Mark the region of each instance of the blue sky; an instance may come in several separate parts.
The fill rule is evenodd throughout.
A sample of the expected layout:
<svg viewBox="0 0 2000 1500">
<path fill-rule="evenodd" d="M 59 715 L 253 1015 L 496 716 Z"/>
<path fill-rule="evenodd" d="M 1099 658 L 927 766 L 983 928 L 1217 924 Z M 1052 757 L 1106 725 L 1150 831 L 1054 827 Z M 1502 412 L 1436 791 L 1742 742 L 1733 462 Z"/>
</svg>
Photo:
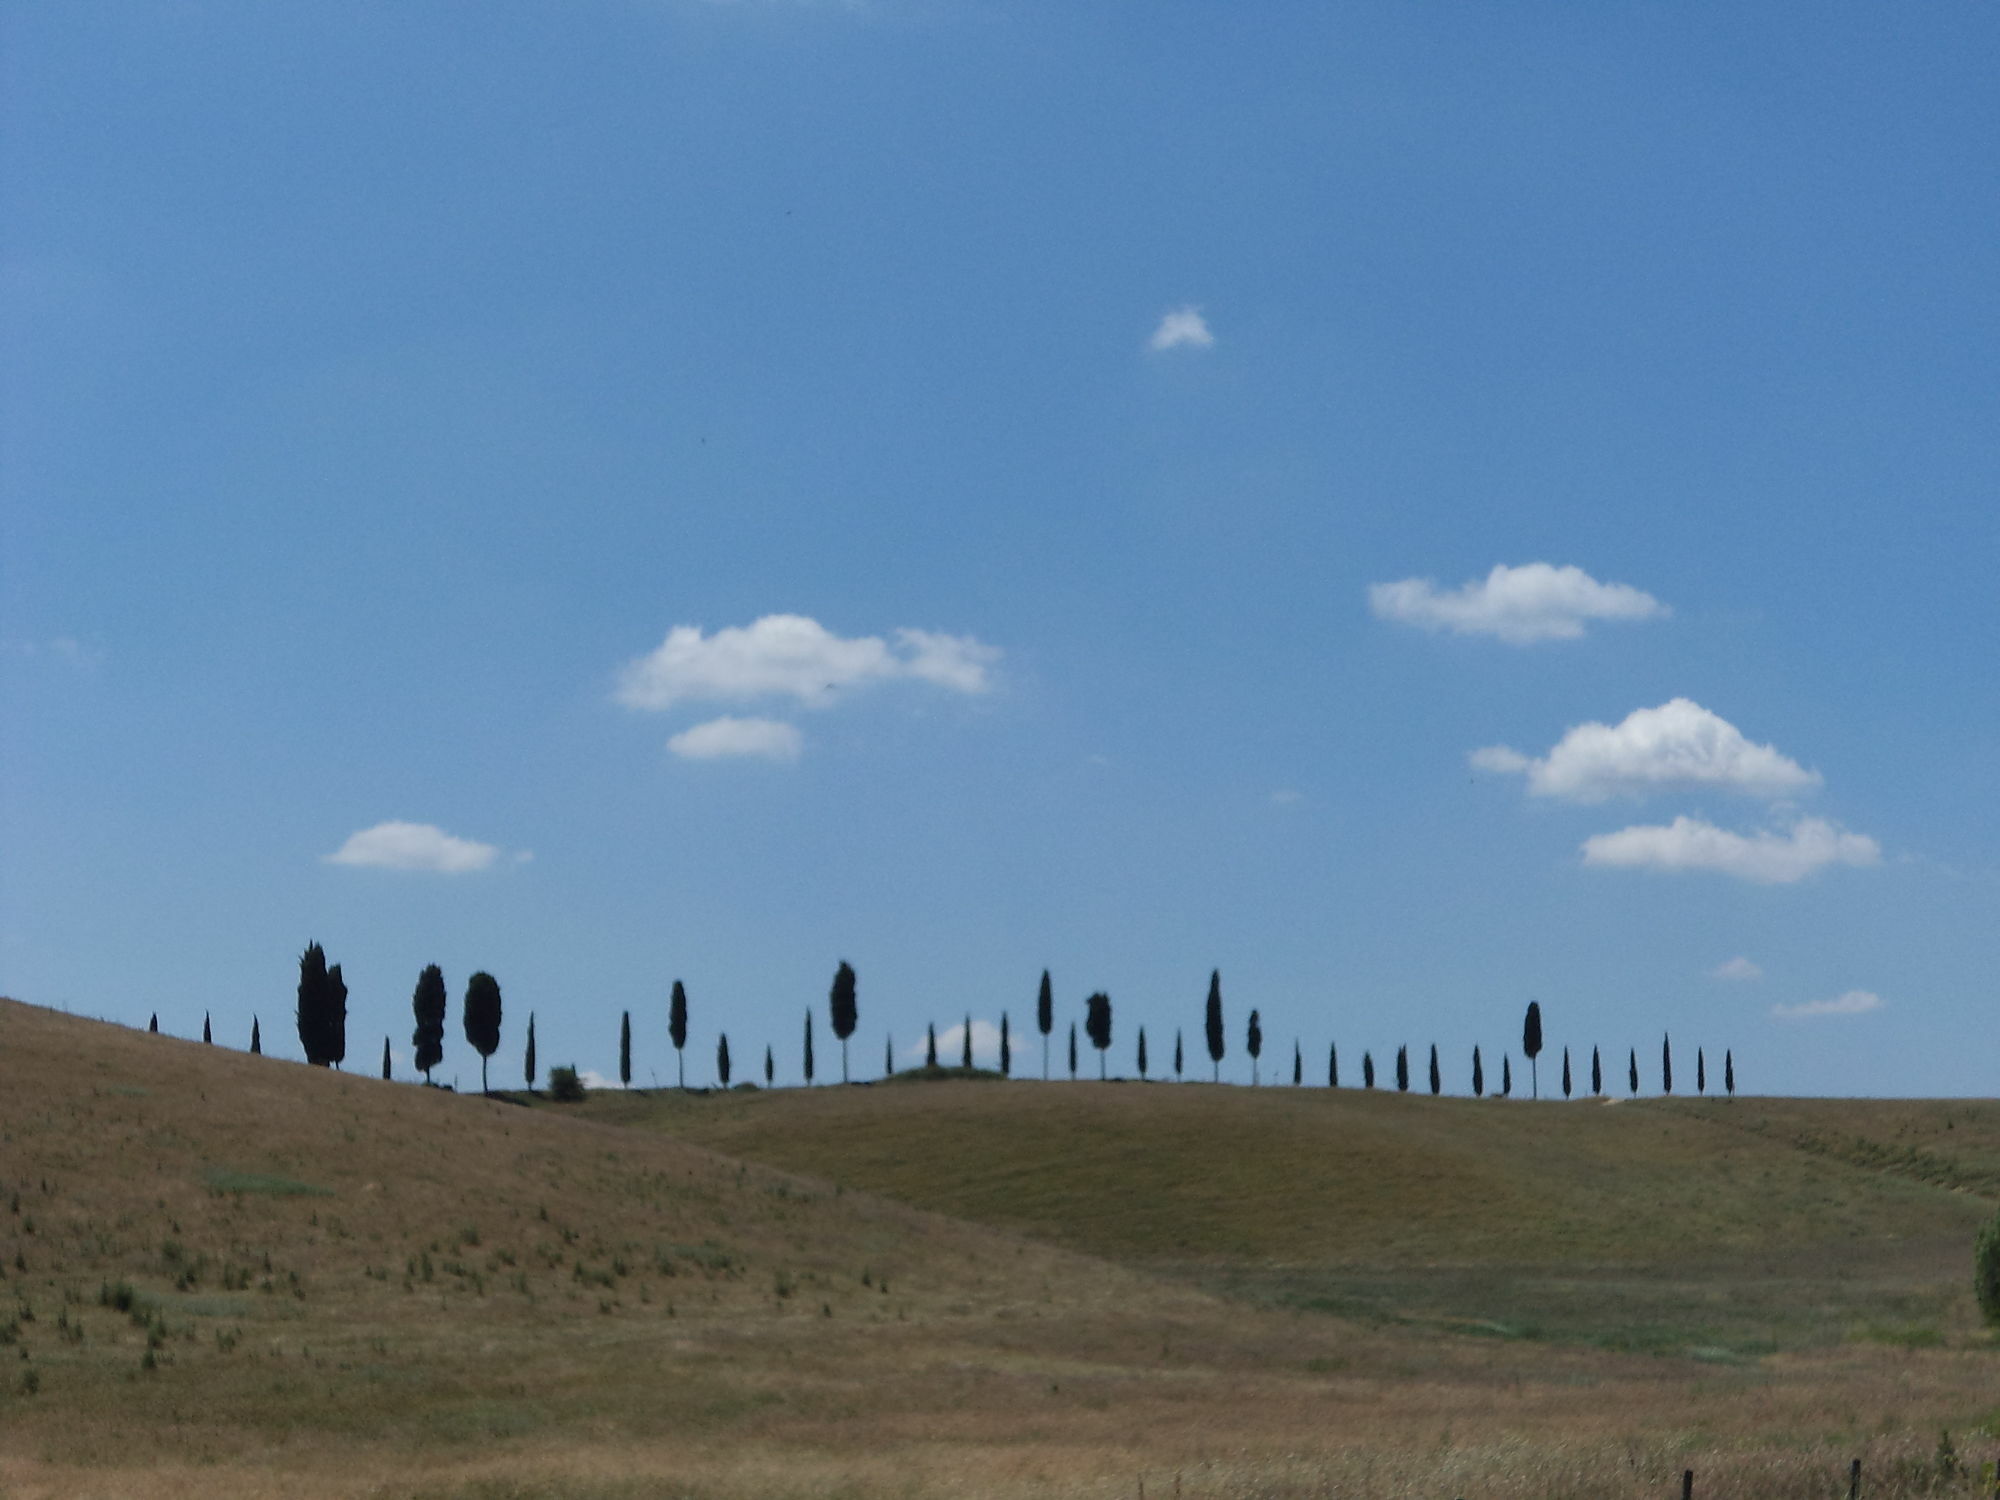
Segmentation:
<svg viewBox="0 0 2000 1500">
<path fill-rule="evenodd" d="M 1248 1078 L 1242 1022 L 1261 1011 L 1267 1059 L 1442 1047 L 1448 1088 L 1464 1090 L 1471 1046 L 1517 1052 L 1524 1004 L 1541 1002 L 1551 1047 L 1638 1049 L 1652 1089 L 1661 1034 L 1734 1056 L 1749 1091 L 1990 1095 L 2000 924 L 1996 590 L 2000 282 L 1998 14 L 1987 4 L 1381 6 L 594 0 L 573 4 L 79 4 L 1 4 L 0 993 L 90 1014 L 242 1042 L 254 1013 L 286 1051 L 298 950 L 318 938 L 349 978 L 351 1058 L 407 1053 L 416 973 L 439 962 L 455 999 L 444 1074 L 475 1075 L 455 1006 L 473 969 L 499 976 L 507 1010 L 495 1078 L 513 1079 L 530 1009 L 542 1059 L 611 1072 L 620 1011 L 634 1012 L 638 1077 L 672 1077 L 667 987 L 691 993 L 690 1081 L 711 1076 L 715 1034 L 796 1079 L 800 1022 L 845 957 L 860 973 L 857 1067 L 964 1016 L 1026 1024 L 1047 967 L 1064 1027 L 1095 988 L 1114 997 L 1116 1070 L 1144 1024 L 1157 1071 L 1220 967 L 1230 1020 L 1225 1076 Z"/>
</svg>

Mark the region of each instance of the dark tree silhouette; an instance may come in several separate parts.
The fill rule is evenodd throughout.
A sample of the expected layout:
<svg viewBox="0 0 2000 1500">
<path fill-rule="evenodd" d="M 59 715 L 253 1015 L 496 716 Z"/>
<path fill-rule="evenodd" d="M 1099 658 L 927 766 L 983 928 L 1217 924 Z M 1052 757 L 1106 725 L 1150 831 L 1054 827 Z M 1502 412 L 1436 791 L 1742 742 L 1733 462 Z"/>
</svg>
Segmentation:
<svg viewBox="0 0 2000 1500">
<path fill-rule="evenodd" d="M 344 1063 L 346 1044 L 346 1028 L 348 988 L 345 984 L 341 965 L 335 963 L 327 971 L 327 1041 L 330 1048 L 330 1061 L 337 1070 Z"/>
<path fill-rule="evenodd" d="M 1591 1096 L 1600 1098 L 1603 1094 L 1601 1062 L 1598 1048 L 1593 1046 L 1591 1065 Z"/>
<path fill-rule="evenodd" d="M 1262 1046 L 1262 1032 L 1258 1010 L 1254 1009 L 1249 1014 L 1246 1039 L 1248 1052 L 1253 1064 L 1253 1087 L 1259 1083 L 1259 1062 Z"/>
<path fill-rule="evenodd" d="M 1431 1094 L 1435 1096 L 1441 1094 L 1441 1074 L 1436 1044 L 1431 1044 L 1429 1058 L 1429 1085 Z"/>
<path fill-rule="evenodd" d="M 1705 1094 L 1706 1082 L 1704 1050 L 1698 1046 L 1697 1055 L 1697 1088 L 1698 1094 Z"/>
<path fill-rule="evenodd" d="M 717 1074 L 722 1087 L 726 1089 L 730 1085 L 731 1069 L 731 1059 L 726 1033 L 721 1033 L 718 1038 L 716 1061 Z"/>
<path fill-rule="evenodd" d="M 1736 1091 L 1733 1063 L 1733 1051 L 1725 1049 L 1725 1069 L 1724 1080 L 1726 1092 L 1729 1098 L 1733 1099 Z"/>
<path fill-rule="evenodd" d="M 383 1080 L 387 1081 L 392 1079 L 390 1047 L 390 1039 L 385 1034 L 381 1066 Z"/>
<path fill-rule="evenodd" d="M 1219 1083 L 1219 1064 L 1225 1054 L 1225 1042 L 1219 974 L 1219 969 L 1212 972 L 1206 1003 L 1205 1022 L 1207 1050 L 1214 1066 L 1214 1080 Z"/>
<path fill-rule="evenodd" d="M 533 1093 L 536 1085 L 537 1065 L 537 1054 L 535 1014 L 531 1012 L 527 1028 L 523 1062 L 524 1084 L 527 1091 Z"/>
<path fill-rule="evenodd" d="M 811 1087 L 814 1079 L 815 1065 L 813 1034 L 813 1014 L 809 1007 L 805 1013 L 803 1039 L 803 1075 L 806 1086 Z"/>
<path fill-rule="evenodd" d="M 1293 1076 L 1292 1082 L 1295 1087 L 1303 1084 L 1303 1071 L 1302 1048 L 1300 1042 L 1295 1038 L 1295 1050 Z"/>
<path fill-rule="evenodd" d="M 1563 1095 L 1565 1099 L 1572 1097 L 1572 1081 L 1569 1050 L 1565 1045 L 1562 1055 L 1562 1085 Z"/>
<path fill-rule="evenodd" d="M 842 1077 L 844 1085 L 849 1081 L 847 1040 L 854 1032 L 858 1019 L 858 1010 L 855 972 L 844 959 L 839 965 L 830 990 L 829 1005 L 831 1028 L 842 1045 Z"/>
<path fill-rule="evenodd" d="M 157 1013 L 153 1012 L 150 1017 L 148 1030 L 150 1034 L 157 1034 L 159 1029 L 158 1026 Z"/>
<path fill-rule="evenodd" d="M 1663 1035 L 1662 1058 L 1662 1093 L 1671 1094 L 1673 1090 L 1672 1077 L 1672 1062 L 1670 1040 L 1670 1035 Z"/>
<path fill-rule="evenodd" d="M 1328 1088 L 1339 1088 L 1339 1073 L 1337 1047 L 1337 1043 L 1330 1043 L 1328 1065 Z"/>
<path fill-rule="evenodd" d="M 775 1075 L 775 1064 L 773 1048 L 767 1043 L 766 1053 L 764 1061 L 764 1074 L 767 1088 L 774 1085 Z"/>
<path fill-rule="evenodd" d="M 1372 1090 L 1375 1086 L 1375 1070 L 1372 1058 L 1372 1052 L 1364 1050 L 1363 1063 L 1363 1076 L 1364 1088 Z"/>
<path fill-rule="evenodd" d="M 1532 1000 L 1528 1005 L 1524 1021 L 1523 1038 L 1524 1055 L 1531 1061 L 1531 1075 L 1532 1097 L 1538 1099 L 1538 1066 L 1537 1059 L 1543 1045 L 1542 1021 L 1539 1003 Z"/>
<path fill-rule="evenodd" d="M 1484 1080 L 1483 1067 L 1479 1046 L 1475 1044 L 1472 1059 L 1472 1087 L 1475 1097 L 1483 1097 L 1484 1091 Z"/>
<path fill-rule="evenodd" d="M 1078 1067 L 1078 1049 L 1076 1024 L 1072 1022 L 1069 1029 L 1068 1042 L 1068 1068 L 1071 1081 L 1075 1080 Z"/>
<path fill-rule="evenodd" d="M 927 1023 L 926 1066 L 933 1069 L 938 1067 L 937 1044 L 934 1023 Z"/>
<path fill-rule="evenodd" d="M 212 1045 L 212 1033 L 210 1013 L 205 1010 L 202 1038 L 203 1043 Z"/>
<path fill-rule="evenodd" d="M 260 1024 L 258 1018 L 253 1015 L 253 1028 L 250 1041 L 250 1054 L 255 1055 L 262 1055 Z"/>
<path fill-rule="evenodd" d="M 1143 1025 L 1137 1031 L 1137 1067 L 1139 1075 L 1142 1081 L 1146 1079 L 1148 1070 L 1148 1061 L 1145 1034 Z"/>
<path fill-rule="evenodd" d="M 487 1062 L 499 1046 L 502 1018 L 502 996 L 497 980 L 485 971 L 478 971 L 469 979 L 463 1002 L 463 1029 L 467 1040 L 482 1057 L 482 1093 L 487 1092 Z"/>
<path fill-rule="evenodd" d="M 328 1066 L 334 1061 L 331 1022 L 332 1001 L 331 978 L 323 950 L 317 942 L 311 942 L 301 956 L 296 1016 L 299 1037 L 308 1062 L 312 1066 Z"/>
<path fill-rule="evenodd" d="M 1050 973 L 1045 969 L 1041 977 L 1038 993 L 1036 1012 L 1036 1024 L 1043 1041 L 1044 1053 L 1044 1074 L 1045 1082 L 1049 1077 L 1049 1040 L 1053 1027 L 1053 1001 Z"/>
<path fill-rule="evenodd" d="M 1010 1024 L 1007 1012 L 1003 1011 L 1000 1029 L 999 1048 L 1000 1071 L 1003 1077 L 1010 1077 L 1012 1056 Z"/>
<path fill-rule="evenodd" d="M 885 1048 L 884 1077 L 894 1076 L 895 1070 L 892 1036 L 885 1034 Z"/>
<path fill-rule="evenodd" d="M 441 1062 L 448 1001 L 446 982 L 439 966 L 431 963 L 420 973 L 412 998 L 412 1007 L 415 1023 L 412 1039 L 415 1068 L 424 1074 L 427 1083 L 431 1082 L 432 1070 Z"/>
<path fill-rule="evenodd" d="M 1112 1039 L 1112 1011 L 1110 997 L 1100 990 L 1087 998 L 1085 1027 L 1092 1045 L 1100 1052 L 1100 1080 L 1106 1076 L 1106 1055 Z"/>
<path fill-rule="evenodd" d="M 670 1040 L 677 1053 L 677 1086 L 685 1090 L 684 1049 L 687 1038 L 687 998 L 682 981 L 676 978 L 672 985 L 669 1010 L 669 1026 Z"/>
<path fill-rule="evenodd" d="M 971 1019 L 968 1012 L 963 1022 L 962 1041 L 962 1054 L 961 1065 L 964 1070 L 969 1071 L 973 1068 L 973 1031 Z"/>
<path fill-rule="evenodd" d="M 1511 1060 L 1509 1055 L 1503 1053 L 1503 1064 L 1501 1097 L 1511 1097 L 1512 1084 L 1511 1073 Z"/>
<path fill-rule="evenodd" d="M 631 1057 L 631 1025 L 629 1010 L 622 1013 L 619 1043 L 619 1072 L 621 1087 L 630 1088 L 632 1074 Z"/>
<path fill-rule="evenodd" d="M 1409 1088 L 1409 1070 L 1406 1046 L 1399 1045 L 1396 1060 L 1396 1083 L 1399 1092 L 1407 1092 Z"/>
<path fill-rule="evenodd" d="M 1182 1080 L 1184 1058 L 1182 1032 L 1178 1027 L 1176 1031 L 1174 1054 L 1174 1069 L 1177 1082 Z"/>
<path fill-rule="evenodd" d="M 1636 1096 L 1639 1091 L 1640 1083 L 1636 1060 L 1636 1048 L 1628 1050 L 1628 1084 L 1630 1094 Z"/>
</svg>

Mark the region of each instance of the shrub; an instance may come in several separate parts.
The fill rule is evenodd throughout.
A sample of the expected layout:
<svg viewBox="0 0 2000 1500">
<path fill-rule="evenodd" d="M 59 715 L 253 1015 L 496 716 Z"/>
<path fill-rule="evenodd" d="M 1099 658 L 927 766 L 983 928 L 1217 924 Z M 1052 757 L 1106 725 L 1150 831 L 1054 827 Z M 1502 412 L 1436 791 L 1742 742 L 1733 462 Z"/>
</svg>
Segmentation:
<svg viewBox="0 0 2000 1500">
<path fill-rule="evenodd" d="M 558 1102 L 579 1102 L 585 1098 L 586 1089 L 574 1065 L 560 1065 L 551 1069 L 549 1075 L 549 1091 L 552 1099 Z"/>
<path fill-rule="evenodd" d="M 1983 1318 L 1990 1325 L 2000 1329 L 2000 1214 L 1996 1214 L 1981 1231 L 1975 1246 L 1975 1290 Z"/>
</svg>

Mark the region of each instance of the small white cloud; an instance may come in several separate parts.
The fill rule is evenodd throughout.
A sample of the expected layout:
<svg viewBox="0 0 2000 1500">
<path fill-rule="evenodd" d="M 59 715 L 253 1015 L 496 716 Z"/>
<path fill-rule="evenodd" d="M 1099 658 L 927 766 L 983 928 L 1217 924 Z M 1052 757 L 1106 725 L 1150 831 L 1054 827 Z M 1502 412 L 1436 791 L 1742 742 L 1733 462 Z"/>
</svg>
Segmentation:
<svg viewBox="0 0 2000 1500">
<path fill-rule="evenodd" d="M 973 1055 L 975 1066 L 997 1068 L 999 1060 L 999 1031 L 998 1026 L 983 1019 L 973 1019 L 972 1024 Z M 939 1065 L 946 1067 L 956 1067 L 962 1063 L 965 1025 L 961 1022 L 937 1032 L 937 1053 Z M 902 1049 L 902 1056 L 908 1061 L 922 1063 L 927 1055 L 927 1039 L 921 1038 Z M 1018 1055 L 1022 1042 L 1021 1034 L 1016 1032 L 1011 1039 Z"/>
<path fill-rule="evenodd" d="M 1149 340 L 1149 348 L 1156 352 L 1167 351 L 1178 347 L 1209 348 L 1216 342 L 1200 310 L 1190 305 L 1168 311 L 1164 316 Z"/>
<path fill-rule="evenodd" d="M 615 1081 L 591 1069 L 579 1069 L 578 1074 L 579 1080 L 587 1090 L 601 1090 L 614 1089 L 623 1087 Z"/>
<path fill-rule="evenodd" d="M 487 869 L 502 852 L 494 846 L 452 836 L 434 825 L 389 821 L 352 834 L 338 851 L 326 857 L 327 862 L 344 865 L 451 874 L 459 874 Z"/>
<path fill-rule="evenodd" d="M 1755 744 L 1724 719 L 1691 700 L 1678 697 L 1658 707 L 1636 710 L 1615 727 L 1592 721 L 1571 728 L 1545 758 L 1533 759 L 1503 745 L 1472 751 L 1469 763 L 1484 770 L 1527 775 L 1530 793 L 1582 803 L 1602 802 L 1614 795 L 1636 796 L 1673 788 L 1713 788 L 1775 800 L 1819 787 L 1823 778 L 1779 753 L 1773 746 Z"/>
<path fill-rule="evenodd" d="M 1793 883 L 1829 865 L 1868 866 L 1878 862 L 1881 850 L 1874 839 L 1842 831 L 1823 819 L 1801 819 L 1787 832 L 1764 831 L 1747 836 L 1724 830 L 1702 820 L 1681 816 L 1668 825 L 1641 825 L 1591 837 L 1581 846 L 1585 865 L 1613 868 L 1644 868 L 1665 871 L 1710 871 L 1761 884 Z"/>
<path fill-rule="evenodd" d="M 1599 583 L 1578 567 L 1534 562 L 1517 568 L 1497 564 L 1485 579 L 1468 582 L 1455 591 L 1442 591 L 1432 578 L 1414 578 L 1369 586 L 1370 608 L 1378 618 L 1461 635 L 1489 635 L 1513 645 L 1582 637 L 1590 620 L 1632 621 L 1669 615 L 1669 608 L 1651 595 L 1628 585 Z"/>
<path fill-rule="evenodd" d="M 1003 653 L 972 638 L 905 628 L 894 632 L 894 645 L 878 636 L 842 638 L 805 616 L 777 614 L 762 617 L 746 627 L 726 627 L 706 636 L 699 626 L 676 625 L 659 648 L 624 667 L 614 696 L 620 703 L 636 709 L 662 710 L 684 701 L 737 702 L 787 696 L 807 705 L 824 707 L 846 689 L 897 679 L 917 680 L 971 695 L 990 689 L 988 671 Z"/>
<path fill-rule="evenodd" d="M 1739 955 L 1728 960 L 1709 971 L 1709 978 L 1722 981 L 1744 982 L 1762 979 L 1764 972 L 1759 965 L 1747 957 Z"/>
<path fill-rule="evenodd" d="M 1809 1017 L 1863 1014 L 1882 1008 L 1883 1002 L 1877 993 L 1857 989 L 1848 991 L 1835 998 L 1790 1005 L 1778 1004 L 1773 1006 L 1771 1013 L 1780 1018 L 1804 1018 Z"/>
<path fill-rule="evenodd" d="M 780 762 L 795 762 L 802 752 L 802 736 L 796 726 L 776 720 L 725 716 L 695 726 L 669 738 L 667 748 L 674 754 L 686 759 L 758 758 Z"/>
</svg>

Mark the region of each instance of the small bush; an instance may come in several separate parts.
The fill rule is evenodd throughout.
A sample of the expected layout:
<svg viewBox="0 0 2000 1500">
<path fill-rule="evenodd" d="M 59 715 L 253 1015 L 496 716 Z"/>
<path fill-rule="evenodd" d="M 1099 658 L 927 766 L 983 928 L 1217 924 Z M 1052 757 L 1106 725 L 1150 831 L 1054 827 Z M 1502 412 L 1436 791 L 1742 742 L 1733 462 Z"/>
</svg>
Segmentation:
<svg viewBox="0 0 2000 1500">
<path fill-rule="evenodd" d="M 1989 1326 L 2000 1328 L 2000 1213 L 1996 1215 L 1981 1231 L 1975 1246 L 1975 1289 L 1982 1315 Z"/>
<path fill-rule="evenodd" d="M 571 1103 L 582 1101 L 586 1095 L 586 1089 L 574 1065 L 560 1065 L 551 1069 L 549 1076 L 549 1091 L 551 1098 L 557 1102 Z"/>
</svg>

